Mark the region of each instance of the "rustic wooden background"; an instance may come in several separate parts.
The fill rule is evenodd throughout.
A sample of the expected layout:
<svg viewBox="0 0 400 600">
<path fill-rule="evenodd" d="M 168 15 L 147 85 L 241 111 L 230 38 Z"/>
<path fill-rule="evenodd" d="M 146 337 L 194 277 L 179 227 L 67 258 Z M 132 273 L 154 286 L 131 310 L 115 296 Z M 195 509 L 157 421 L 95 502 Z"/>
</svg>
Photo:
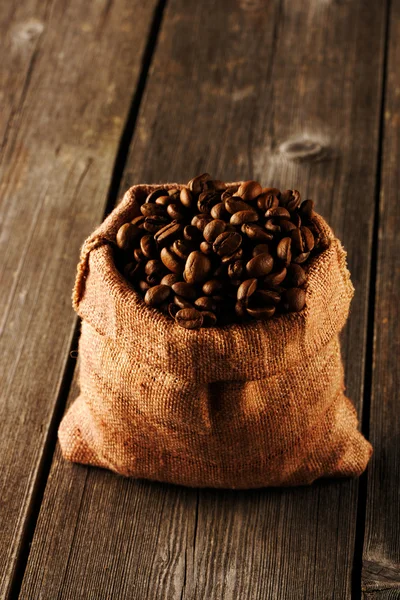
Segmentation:
<svg viewBox="0 0 400 600">
<path fill-rule="evenodd" d="M 0 129 L 1 143 L 0 324 L 0 599 L 176 599 L 391 600 L 400 598 L 400 428 L 399 391 L 400 194 L 400 0 L 92 0 L 13 0 L 0 2 Z M 187 489 L 155 483 L 122 479 L 108 472 L 64 463 L 56 441 L 57 427 L 67 404 L 76 396 L 75 354 L 78 326 L 69 302 L 80 245 L 131 183 L 185 180 L 204 170 L 228 181 L 253 177 L 269 185 L 297 188 L 315 201 L 347 248 L 356 294 L 343 340 L 348 392 L 357 407 L 362 429 L 376 448 L 368 472 L 357 481 L 321 481 L 308 488 L 240 492 Z"/>
</svg>

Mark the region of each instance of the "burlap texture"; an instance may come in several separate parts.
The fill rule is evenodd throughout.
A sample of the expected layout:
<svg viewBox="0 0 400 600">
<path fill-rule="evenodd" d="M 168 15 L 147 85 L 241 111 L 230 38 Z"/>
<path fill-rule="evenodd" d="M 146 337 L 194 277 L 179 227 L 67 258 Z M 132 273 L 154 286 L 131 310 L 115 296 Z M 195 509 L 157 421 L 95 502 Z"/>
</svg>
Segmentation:
<svg viewBox="0 0 400 600">
<path fill-rule="evenodd" d="M 64 457 L 69 460 L 108 468 L 123 475 L 193 486 L 232 488 L 252 488 L 268 486 L 307 484 L 322 476 L 358 476 L 365 468 L 372 452 L 371 446 L 357 429 L 356 411 L 344 393 L 344 381 L 338 334 L 345 324 L 354 290 L 346 266 L 346 253 L 323 219 L 319 221 L 331 241 L 330 247 L 311 262 L 306 293 L 306 307 L 302 312 L 280 316 L 269 321 L 190 331 L 183 329 L 157 310 L 149 308 L 114 266 L 112 244 L 119 226 L 139 213 L 138 199 L 145 197 L 154 186 L 131 187 L 120 204 L 86 242 L 83 248 L 73 298 L 74 307 L 83 320 L 79 349 L 80 373 L 80 395 L 67 412 L 60 426 L 59 437 Z"/>
</svg>

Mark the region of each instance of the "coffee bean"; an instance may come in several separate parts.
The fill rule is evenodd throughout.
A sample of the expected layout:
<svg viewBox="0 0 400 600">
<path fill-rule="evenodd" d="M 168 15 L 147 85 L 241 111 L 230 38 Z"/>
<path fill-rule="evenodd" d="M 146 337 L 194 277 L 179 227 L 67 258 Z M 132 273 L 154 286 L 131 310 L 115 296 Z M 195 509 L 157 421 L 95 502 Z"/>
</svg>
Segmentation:
<svg viewBox="0 0 400 600">
<path fill-rule="evenodd" d="M 302 310 L 305 304 L 306 295 L 303 289 L 299 288 L 290 288 L 284 292 L 283 299 L 283 306 L 287 311 L 292 312 L 298 312 Z"/>
<path fill-rule="evenodd" d="M 162 262 L 169 271 L 176 274 L 180 274 L 183 272 L 184 264 L 169 248 L 165 247 L 161 249 L 160 257 Z"/>
<path fill-rule="evenodd" d="M 181 189 L 180 194 L 180 200 L 182 205 L 186 208 L 190 208 L 193 204 L 193 196 L 191 192 L 188 188 L 185 187 Z"/>
<path fill-rule="evenodd" d="M 268 253 L 262 253 L 257 255 L 251 259 L 247 262 L 246 267 L 247 275 L 251 278 L 256 278 L 265 276 L 272 270 L 273 266 L 273 260 L 272 256 Z"/>
<path fill-rule="evenodd" d="M 306 283 L 307 279 L 306 274 L 304 270 L 300 265 L 296 264 L 290 264 L 287 270 L 287 278 L 286 280 L 289 286 L 297 287 L 301 287 Z"/>
<path fill-rule="evenodd" d="M 160 216 L 165 216 L 165 207 L 155 203 L 149 203 L 147 204 L 143 204 L 140 208 L 141 212 L 144 217 L 150 217 L 157 216 L 162 215 Z"/>
<path fill-rule="evenodd" d="M 167 207 L 167 212 L 170 218 L 174 220 L 179 221 L 183 220 L 185 216 L 183 209 L 176 204 L 169 204 Z"/>
<path fill-rule="evenodd" d="M 303 240 L 304 251 L 306 252 L 310 252 L 313 250 L 314 246 L 314 237 L 312 233 L 308 227 L 304 226 L 303 225 L 300 229 Z"/>
<path fill-rule="evenodd" d="M 228 212 L 227 212 L 225 207 L 225 203 L 221 202 L 219 202 L 219 203 L 213 206 L 210 213 L 213 219 L 224 219 L 228 216 Z"/>
<path fill-rule="evenodd" d="M 206 187 L 206 182 L 211 179 L 210 175 L 207 173 L 205 173 L 192 179 L 188 184 L 189 189 L 195 194 L 197 195 L 201 193 Z"/>
<path fill-rule="evenodd" d="M 229 198 L 225 201 L 225 207 L 226 211 L 232 215 L 238 212 L 245 211 L 251 209 L 251 206 L 246 202 L 239 198 L 234 196 Z"/>
<path fill-rule="evenodd" d="M 289 234 L 294 230 L 296 229 L 296 225 L 291 221 L 287 220 L 280 220 L 280 227 L 281 231 L 287 234 Z"/>
<path fill-rule="evenodd" d="M 186 261 L 184 273 L 184 278 L 186 282 L 194 284 L 201 283 L 207 280 L 209 274 L 211 270 L 211 264 L 210 259 L 206 255 L 202 253 L 197 251 L 192 251 L 189 255 Z"/>
<path fill-rule="evenodd" d="M 123 271 L 126 278 L 131 281 L 134 281 L 135 276 L 139 271 L 139 267 L 138 263 L 134 262 L 130 262 L 132 263 L 128 263 L 124 268 L 124 271 Z"/>
<path fill-rule="evenodd" d="M 147 262 L 144 269 L 146 275 L 152 275 L 162 278 L 166 271 L 165 267 L 161 261 L 157 259 L 152 259 Z"/>
<path fill-rule="evenodd" d="M 278 243 L 276 251 L 278 259 L 282 261 L 285 266 L 289 265 L 291 261 L 291 245 L 292 241 L 290 237 L 285 237 Z"/>
<path fill-rule="evenodd" d="M 143 295 L 144 294 L 145 294 L 150 287 L 150 286 L 146 281 L 142 280 L 141 279 L 138 283 L 138 286 Z"/>
<path fill-rule="evenodd" d="M 242 302 L 246 302 L 251 295 L 256 291 L 257 287 L 257 278 L 251 278 L 242 282 L 237 291 L 237 300 Z"/>
<path fill-rule="evenodd" d="M 217 306 L 213 299 L 208 296 L 204 296 L 199 298 L 194 302 L 195 307 L 200 310 L 203 311 L 203 310 L 208 311 L 214 312 L 217 310 Z"/>
<path fill-rule="evenodd" d="M 190 253 L 191 250 L 188 244 L 183 241 L 179 239 L 174 241 L 171 247 L 171 249 L 177 256 L 183 260 L 187 260 L 186 259 Z"/>
<path fill-rule="evenodd" d="M 155 204 L 166 208 L 174 201 L 173 197 L 169 196 L 170 195 L 166 195 L 160 197 L 155 200 Z"/>
<path fill-rule="evenodd" d="M 168 306 L 168 311 L 171 318 L 175 320 L 176 315 L 177 313 L 180 309 L 177 304 L 173 303 L 170 303 Z"/>
<path fill-rule="evenodd" d="M 173 221 L 166 225 L 157 231 L 154 236 L 154 239 L 160 247 L 172 243 L 172 242 L 182 229 L 182 225 L 175 221 Z"/>
<path fill-rule="evenodd" d="M 310 252 L 306 252 L 299 254 L 295 259 L 294 257 L 293 262 L 297 264 L 301 264 L 305 262 L 309 257 L 310 256 Z"/>
<path fill-rule="evenodd" d="M 134 253 L 134 258 L 137 263 L 141 262 L 146 259 L 141 249 L 139 248 L 135 248 Z"/>
<path fill-rule="evenodd" d="M 252 297 L 252 302 L 254 302 L 255 306 L 273 305 L 277 305 L 281 300 L 281 295 L 277 292 L 273 290 L 256 290 Z"/>
<path fill-rule="evenodd" d="M 223 265 L 227 265 L 236 261 L 242 258 L 243 254 L 243 249 L 239 247 L 236 251 L 229 255 L 225 255 L 221 257 L 221 262 Z"/>
<path fill-rule="evenodd" d="M 280 222 L 277 220 L 272 219 L 268 219 L 265 223 L 264 228 L 270 233 L 275 234 L 273 233 L 278 233 L 281 231 L 281 227 L 280 223 L 285 221 Z"/>
<path fill-rule="evenodd" d="M 202 326 L 205 327 L 211 327 L 215 326 L 217 322 L 217 318 L 216 314 L 210 311 L 202 311 L 201 313 L 203 318 L 203 322 Z"/>
<path fill-rule="evenodd" d="M 180 276 L 176 274 L 172 273 L 169 273 L 163 277 L 160 282 L 161 284 L 170 286 L 171 287 L 180 280 Z"/>
<path fill-rule="evenodd" d="M 211 243 L 215 241 L 215 240 L 220 234 L 224 232 L 226 224 L 223 220 L 218 219 L 214 219 L 207 224 L 203 231 L 203 235 L 206 241 Z"/>
<path fill-rule="evenodd" d="M 270 193 L 263 193 L 257 197 L 257 205 L 258 209 L 265 213 L 268 210 L 273 208 L 277 208 L 279 205 L 279 200 L 274 194 Z"/>
<path fill-rule="evenodd" d="M 157 188 L 148 195 L 145 201 L 145 203 L 154 203 L 156 199 L 162 196 L 168 195 L 168 191 L 163 188 Z"/>
<path fill-rule="evenodd" d="M 144 256 L 149 259 L 155 257 L 156 255 L 156 245 L 155 245 L 153 236 L 151 234 L 147 234 L 143 236 L 142 236 L 140 240 L 140 247 Z"/>
<path fill-rule="evenodd" d="M 186 282 L 176 282 L 171 286 L 174 293 L 185 298 L 189 300 L 195 300 L 197 296 L 196 290 L 193 285 Z"/>
<path fill-rule="evenodd" d="M 258 182 L 254 181 L 246 181 L 241 184 L 236 194 L 241 197 L 243 200 L 250 201 L 254 199 L 262 193 L 262 187 Z"/>
<path fill-rule="evenodd" d="M 296 190 L 289 190 L 282 191 L 280 198 L 280 204 L 284 207 L 290 212 L 295 211 L 300 205 L 301 200 L 300 193 Z"/>
<path fill-rule="evenodd" d="M 233 214 L 230 219 L 230 224 L 235 225 L 241 225 L 245 223 L 249 223 L 257 221 L 260 218 L 257 212 L 253 210 L 242 210 L 244 211 L 239 211 Z"/>
<path fill-rule="evenodd" d="M 272 218 L 277 219 L 290 219 L 291 217 L 289 211 L 282 207 L 275 207 L 277 208 L 272 208 L 268 209 L 265 213 L 265 217 L 268 219 Z"/>
<path fill-rule="evenodd" d="M 241 280 L 245 270 L 245 268 L 242 260 L 239 259 L 232 262 L 228 265 L 228 275 L 230 279 L 235 280 Z"/>
<path fill-rule="evenodd" d="M 207 183 L 208 188 L 220 192 L 222 192 L 226 190 L 226 183 L 220 180 L 208 180 Z"/>
<path fill-rule="evenodd" d="M 193 303 L 188 300 L 182 296 L 176 295 L 175 295 L 173 299 L 174 303 L 181 309 L 186 308 L 193 308 Z"/>
<path fill-rule="evenodd" d="M 116 238 L 116 242 L 118 247 L 126 252 L 132 248 L 135 241 L 139 234 L 139 229 L 130 223 L 126 223 L 120 227 L 117 233 Z"/>
<path fill-rule="evenodd" d="M 259 254 L 264 253 L 270 253 L 270 248 L 268 244 L 258 244 L 253 248 L 252 253 L 252 255 L 253 257 Z"/>
<path fill-rule="evenodd" d="M 258 320 L 265 320 L 269 319 L 274 315 L 275 311 L 275 306 L 269 305 L 268 306 L 260 307 L 253 308 L 247 307 L 246 311 L 248 315 Z"/>
<path fill-rule="evenodd" d="M 156 232 L 167 224 L 169 220 L 167 216 L 159 215 L 157 216 L 150 216 L 145 218 L 144 227 L 145 230 L 151 233 L 155 233 Z M 153 206 L 151 203 L 149 206 Z"/>
<path fill-rule="evenodd" d="M 314 214 L 313 208 L 314 204 L 312 200 L 308 199 L 309 200 L 306 200 L 301 203 L 299 211 L 302 217 L 311 220 Z"/>
<path fill-rule="evenodd" d="M 209 255 L 213 253 L 213 248 L 212 244 L 206 241 L 204 241 L 200 243 L 200 251 L 204 253 L 205 254 Z"/>
<path fill-rule="evenodd" d="M 175 319 L 179 326 L 183 327 L 190 330 L 197 330 L 202 326 L 203 322 L 203 317 L 201 312 L 193 308 L 187 308 L 179 310 L 176 314 Z"/>
<path fill-rule="evenodd" d="M 268 274 L 263 280 L 263 282 L 264 286 L 269 287 L 274 287 L 280 285 L 284 280 L 287 274 L 287 269 L 284 267 L 279 270 L 279 271 L 272 273 Z"/>
<path fill-rule="evenodd" d="M 211 295 L 218 294 L 223 288 L 224 287 L 222 281 L 218 279 L 211 279 L 213 280 L 209 280 L 203 284 L 202 289 L 203 293 L 206 295 Z"/>
<path fill-rule="evenodd" d="M 132 225 L 134 225 L 139 229 L 143 229 L 143 225 L 145 220 L 145 218 L 143 215 L 139 215 L 135 217 L 130 221 Z"/>
<path fill-rule="evenodd" d="M 202 233 L 196 226 L 192 225 L 188 225 L 184 227 L 183 235 L 184 239 L 188 241 L 189 242 L 195 242 L 199 241 L 202 237 Z"/>
<path fill-rule="evenodd" d="M 220 200 L 220 196 L 218 192 L 212 191 L 207 191 L 201 193 L 198 200 L 197 206 L 199 211 L 202 213 L 210 214 L 211 210 L 214 205 L 218 204 Z"/>
<path fill-rule="evenodd" d="M 247 224 L 242 225 L 241 230 L 249 239 L 256 242 L 260 242 L 264 243 L 269 241 L 273 239 L 273 235 L 264 230 L 261 226 L 254 224 L 245 223 Z"/>
<path fill-rule="evenodd" d="M 304 244 L 300 229 L 298 228 L 297 228 L 290 232 L 290 234 L 291 238 L 294 249 L 301 254 L 304 250 Z"/>
<path fill-rule="evenodd" d="M 233 254 L 240 246 L 242 242 L 242 238 L 240 234 L 235 232 L 224 232 L 219 235 L 214 242 L 213 246 L 214 252 L 220 256 L 229 255 Z"/>
<path fill-rule="evenodd" d="M 144 299 L 146 304 L 150 306 L 156 306 L 160 304 L 166 300 L 170 294 L 171 288 L 167 286 L 160 284 L 149 288 L 146 293 Z"/>
<path fill-rule="evenodd" d="M 203 214 L 199 214 L 194 216 L 191 222 L 192 225 L 202 232 L 203 232 L 207 224 L 211 221 L 212 221 L 212 216 Z"/>
</svg>

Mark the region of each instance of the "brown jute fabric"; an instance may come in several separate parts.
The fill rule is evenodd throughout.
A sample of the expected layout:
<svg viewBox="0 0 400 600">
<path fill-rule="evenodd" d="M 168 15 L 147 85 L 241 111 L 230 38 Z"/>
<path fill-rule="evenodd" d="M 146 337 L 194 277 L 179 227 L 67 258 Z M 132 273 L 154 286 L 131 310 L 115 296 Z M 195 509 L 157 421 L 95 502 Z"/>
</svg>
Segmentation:
<svg viewBox="0 0 400 600">
<path fill-rule="evenodd" d="M 302 312 L 283 315 L 268 321 L 189 331 L 180 327 L 162 313 L 148 307 L 114 267 L 112 244 L 119 227 L 138 213 L 138 199 L 142 199 L 156 186 L 140 185 L 130 189 L 120 204 L 86 242 L 83 248 L 73 298 L 74 307 L 83 320 L 79 349 L 80 373 L 80 393 L 60 424 L 59 437 L 64 457 L 71 461 L 105 467 L 123 475 L 187 485 L 228 488 L 252 488 L 268 486 L 307 484 L 322 476 L 358 476 L 365 468 L 372 452 L 371 446 L 357 429 L 356 411 L 344 393 L 344 379 L 338 334 L 345 324 L 354 290 L 346 266 L 346 253 L 322 218 L 319 223 L 331 240 L 330 247 L 310 262 L 305 308 Z"/>
</svg>

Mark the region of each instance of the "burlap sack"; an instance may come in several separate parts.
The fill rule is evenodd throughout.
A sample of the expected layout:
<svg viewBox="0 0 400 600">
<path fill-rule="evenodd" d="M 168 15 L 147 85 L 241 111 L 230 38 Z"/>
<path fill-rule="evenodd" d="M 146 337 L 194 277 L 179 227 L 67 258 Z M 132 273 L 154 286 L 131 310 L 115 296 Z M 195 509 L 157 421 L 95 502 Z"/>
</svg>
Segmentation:
<svg viewBox="0 0 400 600">
<path fill-rule="evenodd" d="M 181 328 L 160 312 L 147 306 L 116 269 L 113 260 L 112 244 L 119 226 L 138 213 L 138 198 L 144 198 L 155 186 L 131 187 L 121 203 L 86 242 L 82 251 L 73 299 L 75 309 L 82 318 L 82 330 L 79 347 L 80 371 L 80 394 L 65 416 L 60 426 L 59 437 L 64 457 L 69 460 L 108 468 L 123 475 L 193 486 L 236 488 L 307 484 L 322 476 L 357 476 L 364 470 L 372 452 L 371 446 L 358 431 L 356 411 L 344 394 L 343 370 L 338 335 L 346 321 L 353 292 L 342 246 L 322 219 L 321 224 L 331 240 L 330 247 L 310 263 L 305 309 L 301 312 L 280 316 L 269 321 L 190 331 Z"/>
</svg>

